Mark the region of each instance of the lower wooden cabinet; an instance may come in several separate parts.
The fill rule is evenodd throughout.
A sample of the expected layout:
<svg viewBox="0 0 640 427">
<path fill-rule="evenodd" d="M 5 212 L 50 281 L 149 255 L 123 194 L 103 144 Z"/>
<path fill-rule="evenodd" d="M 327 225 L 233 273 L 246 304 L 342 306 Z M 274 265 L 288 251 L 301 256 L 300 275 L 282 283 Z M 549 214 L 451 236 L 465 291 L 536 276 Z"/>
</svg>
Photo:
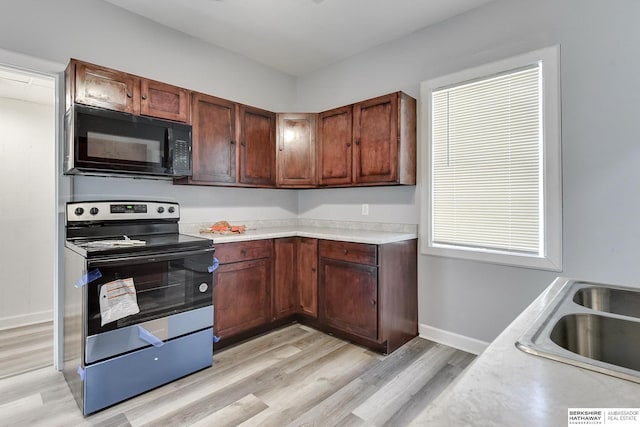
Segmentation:
<svg viewBox="0 0 640 427">
<path fill-rule="evenodd" d="M 297 272 L 297 276 L 299 311 L 302 314 L 312 318 L 317 318 L 318 312 L 318 239 L 312 238 L 305 238 L 299 237 L 297 243 L 297 264 L 296 268 Z"/>
<path fill-rule="evenodd" d="M 298 239 L 294 237 L 290 238 L 274 239 L 275 267 L 274 292 L 273 293 L 274 308 L 273 317 L 277 319 L 290 316 L 296 313 L 299 305 L 297 302 L 297 283 L 296 270 L 297 264 L 296 260 L 297 244 Z"/>
<path fill-rule="evenodd" d="M 321 306 L 320 320 L 328 326 L 373 340 L 377 340 L 378 334 L 378 312 L 377 303 L 378 293 L 377 266 L 371 266 L 324 258 L 320 260 Z"/>
<path fill-rule="evenodd" d="M 213 294 L 214 310 L 214 333 L 223 339 L 269 323 L 271 312 L 272 262 L 272 240 L 259 240 L 248 242 L 230 243 L 216 245 L 216 257 L 220 260 Z"/>
<path fill-rule="evenodd" d="M 417 241 L 413 240 L 377 245 L 321 240 L 319 244 L 319 325 L 333 332 L 341 332 L 343 337 L 352 338 L 356 341 L 388 354 L 417 335 Z"/>
<path fill-rule="evenodd" d="M 214 331 L 222 340 L 222 346 L 294 320 L 302 322 L 385 353 L 390 353 L 417 335 L 417 240 L 376 245 L 297 237 L 221 244 L 216 245 L 216 255 L 220 261 L 214 293 Z"/>
</svg>

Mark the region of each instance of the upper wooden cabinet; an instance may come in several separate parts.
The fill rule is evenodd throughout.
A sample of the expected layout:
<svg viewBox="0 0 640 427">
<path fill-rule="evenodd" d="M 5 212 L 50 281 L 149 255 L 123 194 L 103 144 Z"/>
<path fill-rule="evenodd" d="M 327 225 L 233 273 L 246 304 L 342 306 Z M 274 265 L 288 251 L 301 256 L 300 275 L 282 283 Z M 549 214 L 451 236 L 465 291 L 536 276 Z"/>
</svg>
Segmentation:
<svg viewBox="0 0 640 427">
<path fill-rule="evenodd" d="M 230 101 L 198 93 L 192 93 L 193 160 L 193 174 L 189 181 L 193 183 L 211 184 L 216 183 L 236 183 L 236 177 L 236 104 Z"/>
<path fill-rule="evenodd" d="M 244 105 L 239 105 L 240 160 L 239 165 L 239 183 L 260 186 L 275 186 L 275 113 Z"/>
<path fill-rule="evenodd" d="M 267 111 L 239 104 L 223 99 L 199 93 L 193 92 L 191 96 L 192 102 L 193 154 L 193 173 L 192 177 L 182 179 L 177 182 L 191 184 L 271 187 L 275 186 L 275 114 Z"/>
<path fill-rule="evenodd" d="M 415 185 L 416 179 L 416 99 L 400 92 L 390 94 L 364 101 L 348 106 L 320 113 L 318 126 L 319 184 L 329 186 L 374 185 Z"/>
<path fill-rule="evenodd" d="M 277 186 L 288 188 L 295 188 L 314 187 L 316 183 L 316 124 L 317 114 L 291 113 L 278 113 L 277 118 L 277 139 L 276 162 Z"/>
<path fill-rule="evenodd" d="M 189 118 L 189 93 L 186 89 L 147 79 L 140 79 L 141 91 L 141 114 L 176 121 L 187 122 Z"/>
<path fill-rule="evenodd" d="M 320 113 L 318 119 L 318 180 L 320 185 L 349 185 L 352 181 L 352 134 L 353 110 L 352 106 L 347 106 Z"/>
<path fill-rule="evenodd" d="M 111 69 L 75 60 L 71 60 L 67 70 L 67 81 L 68 85 L 67 108 L 73 103 L 77 103 L 140 115 L 143 115 L 170 120 L 185 122 L 189 120 L 189 92 L 185 89 Z"/>
</svg>

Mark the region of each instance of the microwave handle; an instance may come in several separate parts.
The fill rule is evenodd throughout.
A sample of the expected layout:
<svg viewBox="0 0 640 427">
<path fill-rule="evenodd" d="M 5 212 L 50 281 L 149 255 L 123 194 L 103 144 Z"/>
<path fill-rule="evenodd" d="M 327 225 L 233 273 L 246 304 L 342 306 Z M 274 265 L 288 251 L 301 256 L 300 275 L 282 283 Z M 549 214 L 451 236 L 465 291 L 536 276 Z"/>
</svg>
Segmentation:
<svg viewBox="0 0 640 427">
<path fill-rule="evenodd" d="M 185 257 L 195 255 L 200 255 L 214 252 L 215 248 L 210 248 L 187 251 L 181 251 L 164 254 L 154 254 L 142 256 L 128 256 L 106 259 L 88 260 L 88 268 L 91 268 L 103 266 L 111 267 L 113 266 L 130 265 L 133 263 L 138 264 L 142 264 L 156 262 L 161 262 Z"/>
<path fill-rule="evenodd" d="M 173 128 L 167 128 L 165 135 L 165 147 L 167 147 L 166 160 L 167 158 L 166 168 L 168 173 L 174 173 L 174 150 L 175 146 L 174 141 L 175 141 L 174 132 Z"/>
</svg>

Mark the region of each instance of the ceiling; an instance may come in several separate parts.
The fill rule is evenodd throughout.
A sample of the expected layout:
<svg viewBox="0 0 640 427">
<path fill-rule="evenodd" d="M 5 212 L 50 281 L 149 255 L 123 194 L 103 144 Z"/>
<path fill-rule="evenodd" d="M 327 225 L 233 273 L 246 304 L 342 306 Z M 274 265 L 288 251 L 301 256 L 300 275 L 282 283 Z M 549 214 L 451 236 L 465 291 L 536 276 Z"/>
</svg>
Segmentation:
<svg viewBox="0 0 640 427">
<path fill-rule="evenodd" d="M 294 76 L 301 76 L 379 45 L 400 38 L 418 30 L 480 6 L 493 0 L 216 0 L 103 0 L 112 4 L 194 37 L 242 55 Z"/>
</svg>

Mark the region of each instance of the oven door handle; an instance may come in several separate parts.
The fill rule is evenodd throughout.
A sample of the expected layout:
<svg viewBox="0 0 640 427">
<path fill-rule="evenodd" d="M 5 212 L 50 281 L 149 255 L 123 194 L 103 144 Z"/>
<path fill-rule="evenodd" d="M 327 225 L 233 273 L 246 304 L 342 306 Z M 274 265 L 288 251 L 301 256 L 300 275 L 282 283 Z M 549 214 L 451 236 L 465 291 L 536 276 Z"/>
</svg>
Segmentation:
<svg viewBox="0 0 640 427">
<path fill-rule="evenodd" d="M 213 254 L 216 248 L 207 248 L 205 249 L 201 249 L 188 251 L 154 254 L 150 254 L 142 256 L 129 256 L 104 259 L 88 260 L 88 268 L 104 266 L 108 266 L 131 265 L 132 263 L 139 264 L 168 261 L 169 260 L 182 258 L 195 255 L 200 255 L 209 253 Z"/>
</svg>

